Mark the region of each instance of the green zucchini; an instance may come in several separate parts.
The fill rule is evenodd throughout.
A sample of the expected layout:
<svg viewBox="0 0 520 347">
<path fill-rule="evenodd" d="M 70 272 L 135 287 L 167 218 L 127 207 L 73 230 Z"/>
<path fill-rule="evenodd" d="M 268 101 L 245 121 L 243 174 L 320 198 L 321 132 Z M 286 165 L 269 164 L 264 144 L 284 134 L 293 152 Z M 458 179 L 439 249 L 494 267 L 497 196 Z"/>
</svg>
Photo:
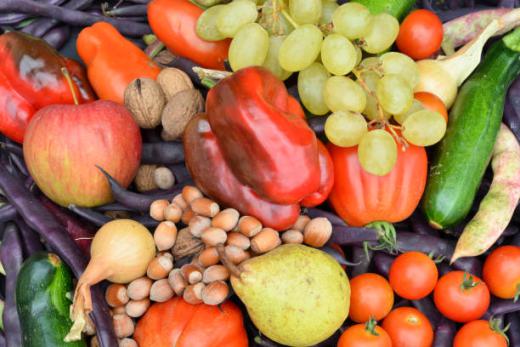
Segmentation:
<svg viewBox="0 0 520 347">
<path fill-rule="evenodd" d="M 395 17 L 400 21 L 408 14 L 416 2 L 415 0 L 354 0 L 351 2 L 356 2 L 362 4 L 370 10 L 371 14 L 376 14 L 380 13 L 385 12 Z"/>
<path fill-rule="evenodd" d="M 86 341 L 64 342 L 64 338 L 72 326 L 72 322 L 69 315 L 71 302 L 70 297 L 73 291 L 72 274 L 69 268 L 55 254 L 41 252 L 35 254 L 25 261 L 17 277 L 16 292 L 16 303 L 22 329 L 23 347 L 86 347 Z"/>
<path fill-rule="evenodd" d="M 428 182 L 423 200 L 423 209 L 427 218 L 432 226 L 441 229 L 453 226 L 462 221 L 470 211 L 477 191 L 490 160 L 493 148 L 502 119 L 506 94 L 510 85 L 520 73 L 520 28 L 493 44 L 476 70 L 462 86 L 451 112 L 446 135 L 437 148 L 434 159 L 431 163 Z"/>
</svg>

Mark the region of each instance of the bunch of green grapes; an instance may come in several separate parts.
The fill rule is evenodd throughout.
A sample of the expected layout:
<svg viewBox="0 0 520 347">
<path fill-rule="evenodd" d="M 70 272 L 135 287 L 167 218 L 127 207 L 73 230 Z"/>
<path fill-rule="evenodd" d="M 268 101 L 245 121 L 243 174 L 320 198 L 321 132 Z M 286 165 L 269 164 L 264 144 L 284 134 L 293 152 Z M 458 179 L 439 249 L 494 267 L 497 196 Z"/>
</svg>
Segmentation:
<svg viewBox="0 0 520 347">
<path fill-rule="evenodd" d="M 227 4 L 214 6 L 205 11 L 197 22 L 197 34 L 205 40 L 220 40 L 232 37 L 228 58 L 233 71 L 250 66 L 265 66 L 283 81 L 298 71 L 298 92 L 302 103 L 309 112 L 315 115 L 325 115 L 331 113 L 325 124 L 325 133 L 330 142 L 343 147 L 358 146 L 358 155 L 360 163 L 365 170 L 376 175 L 386 175 L 391 171 L 397 159 L 396 137 L 402 136 L 410 143 L 421 146 L 428 146 L 438 142 L 446 132 L 446 122 L 439 113 L 424 109 L 413 97 L 413 91 L 418 82 L 419 76 L 415 62 L 404 54 L 386 51 L 392 46 L 399 32 L 399 24 L 396 18 L 386 13 L 372 15 L 367 8 L 360 4 L 351 2 L 339 6 L 334 0 L 268 0 L 260 2 L 251 0 L 235 0 Z M 369 55 L 380 55 L 362 59 L 364 52 Z"/>
<path fill-rule="evenodd" d="M 349 147 L 358 145 L 358 157 L 361 165 L 366 171 L 376 175 L 386 175 L 392 170 L 397 159 L 398 146 L 396 139 L 401 136 L 409 143 L 419 146 L 430 146 L 440 141 L 446 132 L 446 121 L 440 113 L 424 108 L 420 102 L 414 99 L 413 91 L 418 82 L 419 75 L 416 63 L 403 53 L 389 52 L 377 57 L 366 58 L 354 70 L 354 79 L 344 76 L 333 76 L 324 79 L 323 94 L 323 106 L 332 112 L 325 124 L 325 133 L 328 139 L 337 146 Z M 371 131 L 368 123 L 373 124 Z M 319 69 L 315 65 L 312 69 Z"/>
</svg>

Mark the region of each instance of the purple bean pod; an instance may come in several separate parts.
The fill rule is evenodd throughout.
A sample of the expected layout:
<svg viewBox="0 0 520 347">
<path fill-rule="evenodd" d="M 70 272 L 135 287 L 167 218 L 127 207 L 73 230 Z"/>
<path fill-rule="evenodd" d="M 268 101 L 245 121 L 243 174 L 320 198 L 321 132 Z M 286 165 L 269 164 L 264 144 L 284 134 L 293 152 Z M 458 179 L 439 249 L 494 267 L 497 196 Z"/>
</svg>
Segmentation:
<svg viewBox="0 0 520 347">
<path fill-rule="evenodd" d="M 307 121 L 312 130 L 316 133 L 317 136 L 323 136 L 324 134 L 324 126 L 328 116 L 314 116 L 316 117 L 311 117 L 307 119 Z"/>
<path fill-rule="evenodd" d="M 436 230 L 431 227 L 426 221 L 423 216 L 422 216 L 420 211 L 415 211 L 410 218 L 411 225 L 414 232 L 418 234 L 424 235 L 437 236 L 439 235 L 439 231 Z"/>
<path fill-rule="evenodd" d="M 94 15 L 79 11 L 57 6 L 39 3 L 34 1 L 26 0 L 3 0 L 0 4 L 0 12 L 16 11 L 27 14 L 53 18 L 61 21 L 70 25 L 79 26 L 89 26 L 101 20 L 99 16 Z M 133 36 L 137 37 L 151 33 L 150 27 L 144 24 L 126 21 L 108 17 L 105 17 L 101 19 L 113 25 L 124 35 Z"/>
<path fill-rule="evenodd" d="M 37 37 L 41 37 L 51 29 L 56 26 L 61 22 L 57 20 L 49 18 L 41 18 L 37 19 L 26 27 L 22 29 L 22 33 L 23 32 L 30 34 Z M 94 0 L 71 0 L 67 2 L 61 7 L 73 10 L 81 10 L 85 9 L 92 4 Z"/>
<path fill-rule="evenodd" d="M 148 212 L 151 205 L 153 201 L 164 198 L 169 199 L 173 196 L 180 192 L 182 188 L 175 186 L 176 190 L 172 193 L 168 192 L 160 196 L 156 195 L 148 195 L 140 194 L 129 191 L 125 189 L 113 178 L 104 170 L 102 168 L 98 167 L 108 180 L 110 186 L 115 200 L 120 203 L 136 211 L 144 212 Z"/>
<path fill-rule="evenodd" d="M 54 218 L 39 202 L 24 185 L 22 181 L 11 174 L 6 170 L 0 170 L 0 189 L 2 189 L 5 195 L 16 208 L 18 212 L 24 219 L 27 224 L 40 235 L 55 252 L 70 266 L 76 277 L 80 277 L 84 270 L 87 264 L 86 258 L 70 237 Z M 104 294 L 99 286 L 95 286 L 91 288 L 93 307 L 93 311 L 91 315 L 96 326 L 98 339 L 100 343 L 100 347 L 108 347 L 117 346 L 117 339 L 114 332 L 112 320 L 108 306 L 104 299 Z M 5 165 L 5 160 L 1 160 L 0 165 Z"/>
<path fill-rule="evenodd" d="M 95 210 L 99 211 L 100 212 L 122 211 L 132 212 L 134 210 L 120 203 L 108 203 L 110 204 L 103 205 L 95 208 Z"/>
<path fill-rule="evenodd" d="M 413 306 L 420 311 L 428 318 L 434 329 L 436 328 L 441 321 L 442 315 L 437 309 L 431 297 L 426 297 L 419 300 L 413 300 L 412 303 Z"/>
<path fill-rule="evenodd" d="M 6 343 L 7 344 L 4 332 L 2 332 L 4 331 L 0 332 L 0 347 L 6 347 Z"/>
<path fill-rule="evenodd" d="M 347 225 L 340 217 L 331 212 L 316 208 L 307 208 L 306 210 L 306 214 L 312 218 L 323 217 L 327 218 L 332 224 L 333 226 L 346 227 Z"/>
<path fill-rule="evenodd" d="M 1 223 L 13 220 L 16 217 L 17 213 L 16 209 L 13 205 L 7 204 L 1 207 L 0 208 L 0 223 Z"/>
<path fill-rule="evenodd" d="M 519 246 L 520 248 L 520 234 L 516 234 L 510 241 L 509 244 L 512 245 Z"/>
<path fill-rule="evenodd" d="M 183 144 L 180 142 L 159 142 L 155 143 L 144 143 L 142 147 L 141 160 L 142 164 L 155 164 L 168 165 L 179 164 L 184 162 L 184 153 Z"/>
<path fill-rule="evenodd" d="M 138 4 L 136 5 L 131 5 L 121 6 L 104 11 L 106 16 L 117 17 L 125 16 L 130 17 L 146 17 L 147 13 L 147 4 Z"/>
<path fill-rule="evenodd" d="M 0 144 L 0 148 L 10 153 L 12 153 L 23 157 L 23 148 L 19 145 L 13 142 L 1 142 Z"/>
<path fill-rule="evenodd" d="M 436 328 L 434 342 L 432 347 L 452 347 L 453 342 L 457 329 L 456 323 L 446 318 L 442 317 Z"/>
<path fill-rule="evenodd" d="M 168 167 L 172 172 L 174 174 L 176 185 L 183 184 L 185 184 L 185 182 L 190 182 L 192 181 L 191 176 L 187 168 L 184 163 L 180 163 L 178 164 L 172 165 L 168 165 Z M 193 183 L 188 183 L 191 184 Z"/>
<path fill-rule="evenodd" d="M 100 227 L 114 219 L 110 217 L 100 213 L 90 208 L 86 208 L 80 207 L 72 204 L 68 206 L 68 209 L 76 214 L 76 215 L 98 227 Z"/>
<path fill-rule="evenodd" d="M 48 31 L 42 38 L 46 42 L 57 50 L 61 49 L 65 45 L 69 38 L 70 34 L 70 26 L 59 26 L 61 27 L 56 27 Z"/>
<path fill-rule="evenodd" d="M 44 250 L 44 248 L 38 235 L 38 234 L 29 227 L 22 218 L 18 217 L 15 221 L 20 233 L 23 243 L 26 255 L 30 256 L 35 253 Z"/>
<path fill-rule="evenodd" d="M 380 240 L 380 231 L 373 228 L 359 227 L 353 227 L 339 226 L 333 225 L 333 232 L 331 238 L 331 242 L 344 246 L 353 244 L 357 245 L 361 244 L 366 241 L 370 241 L 374 242 Z"/>
<path fill-rule="evenodd" d="M 90 257 L 90 247 L 95 231 L 94 229 L 82 223 L 72 215 L 59 206 L 54 203 L 43 195 L 37 196 L 43 205 L 67 231 L 70 236 L 75 242 L 78 247 L 82 250 L 86 257 Z"/>
<path fill-rule="evenodd" d="M 20 323 L 15 302 L 16 284 L 17 275 L 20 269 L 24 259 L 23 257 L 22 242 L 18 234 L 15 224 L 9 223 L 5 229 L 0 250 L 0 259 L 6 272 L 5 299 L 3 315 L 2 317 L 7 347 L 17 347 L 22 346 L 22 335 Z"/>
<path fill-rule="evenodd" d="M 502 315 L 514 313 L 516 314 L 520 314 L 520 299 L 516 302 L 513 300 L 508 300 L 493 298 L 490 306 L 487 311 L 484 315 L 484 319 L 489 319 L 498 315 Z"/>
<path fill-rule="evenodd" d="M 520 347 L 520 315 L 518 314 L 509 314 L 506 318 L 506 323 L 510 325 L 509 329 L 507 332 L 507 334 L 509 338 L 509 343 L 510 341 L 509 347 Z"/>
<path fill-rule="evenodd" d="M 371 264 L 372 260 L 374 256 L 374 252 L 370 250 L 366 250 L 361 246 L 354 246 L 351 253 L 352 257 L 351 262 L 359 264 L 351 268 L 351 276 L 354 277 L 362 274 L 367 272 Z"/>
<path fill-rule="evenodd" d="M 509 89 L 505 103 L 504 110 L 504 122 L 511 130 L 515 135 L 518 140 L 520 140 L 520 78 L 517 78 L 513 83 Z M 519 211 L 518 207 L 516 211 Z"/>
<path fill-rule="evenodd" d="M 12 153 L 9 153 L 9 157 L 11 162 L 12 162 L 14 167 L 24 176 L 29 176 L 29 173 L 24 161 L 22 157 Z"/>
<path fill-rule="evenodd" d="M 390 269 L 391 266 L 395 258 L 392 256 L 382 252 L 375 252 L 373 259 L 374 268 L 376 272 L 385 277 L 388 277 Z"/>
</svg>

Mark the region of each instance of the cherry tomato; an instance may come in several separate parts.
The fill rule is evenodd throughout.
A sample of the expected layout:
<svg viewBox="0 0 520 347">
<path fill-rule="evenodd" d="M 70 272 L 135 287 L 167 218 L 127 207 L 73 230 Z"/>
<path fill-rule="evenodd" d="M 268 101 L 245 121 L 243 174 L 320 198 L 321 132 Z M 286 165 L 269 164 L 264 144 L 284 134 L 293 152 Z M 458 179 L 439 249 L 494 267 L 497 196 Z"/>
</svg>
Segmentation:
<svg viewBox="0 0 520 347">
<path fill-rule="evenodd" d="M 507 341 L 502 332 L 498 329 L 494 328 L 490 322 L 483 320 L 477 320 L 466 324 L 458 331 L 455 337 L 453 347 L 476 347 L 480 346 L 491 347 L 507 347 L 508 345 Z"/>
<path fill-rule="evenodd" d="M 409 307 L 401 307 L 390 312 L 383 322 L 382 327 L 388 334 L 392 341 L 392 345 L 398 347 L 431 347 L 433 341 L 434 335 L 432 326 L 427 317 L 417 309 Z"/>
<path fill-rule="evenodd" d="M 392 345 L 391 339 L 384 329 L 376 325 L 377 323 L 373 320 L 371 320 L 365 324 L 358 324 L 350 327 L 343 332 L 338 342 L 337 347 L 391 347 Z"/>
<path fill-rule="evenodd" d="M 425 92 L 418 92 L 414 94 L 414 98 L 420 102 L 426 108 L 430 110 L 438 112 L 444 117 L 447 122 L 448 120 L 448 113 L 446 107 L 441 99 L 437 96 L 431 93 Z"/>
<path fill-rule="evenodd" d="M 438 16 L 433 12 L 428 10 L 420 9 L 412 12 L 405 18 L 400 27 L 400 30 L 396 42 L 398 49 L 412 58 L 416 60 L 424 59 L 429 57 L 440 49 L 443 37 L 443 28 L 442 23 Z"/>
<path fill-rule="evenodd" d="M 451 271 L 440 278 L 434 290 L 434 301 L 437 308 L 443 315 L 452 320 L 458 322 L 463 323 L 479 319 L 485 313 L 489 306 L 490 302 L 490 294 L 486 284 L 480 278 L 461 271 Z"/>
<path fill-rule="evenodd" d="M 385 278 L 377 274 L 371 273 L 366 273 L 357 276 L 352 279 L 350 283 L 351 289 L 350 312 L 350 318 L 357 323 L 363 323 L 368 321 L 372 318 L 378 321 L 384 318 L 392 309 L 394 301 L 394 295 L 391 286 Z"/>
<path fill-rule="evenodd" d="M 503 299 L 512 299 L 520 295 L 520 247 L 516 246 L 503 246 L 495 249 L 487 258 L 483 267 L 483 277 L 491 293 L 496 296 Z"/>
<path fill-rule="evenodd" d="M 434 289 L 438 279 L 438 271 L 436 265 L 431 258 L 423 253 L 417 252 L 408 252 L 398 256 L 391 265 L 389 275 L 389 282 L 395 292 L 403 298 L 413 300 L 419 300 L 429 295 Z"/>
</svg>

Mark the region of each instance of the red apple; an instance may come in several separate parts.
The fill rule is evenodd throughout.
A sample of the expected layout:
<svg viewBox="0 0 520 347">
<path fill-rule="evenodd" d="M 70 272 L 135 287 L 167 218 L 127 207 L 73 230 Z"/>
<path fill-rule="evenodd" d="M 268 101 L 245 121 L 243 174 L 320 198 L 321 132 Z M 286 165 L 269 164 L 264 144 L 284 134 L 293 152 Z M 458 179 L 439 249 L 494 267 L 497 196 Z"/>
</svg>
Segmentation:
<svg viewBox="0 0 520 347">
<path fill-rule="evenodd" d="M 139 165 L 142 145 L 140 131 L 128 110 L 123 106 L 112 101 L 100 100 L 92 103 L 77 105 L 53 105 L 42 108 L 35 114 L 26 131 L 23 147 L 26 164 L 37 185 L 45 195 L 58 204 L 64 206 L 71 204 L 87 207 L 98 206 L 112 201 L 111 191 L 106 179 L 96 166 L 102 167 L 123 186 L 128 187 L 135 175 Z"/>
</svg>

